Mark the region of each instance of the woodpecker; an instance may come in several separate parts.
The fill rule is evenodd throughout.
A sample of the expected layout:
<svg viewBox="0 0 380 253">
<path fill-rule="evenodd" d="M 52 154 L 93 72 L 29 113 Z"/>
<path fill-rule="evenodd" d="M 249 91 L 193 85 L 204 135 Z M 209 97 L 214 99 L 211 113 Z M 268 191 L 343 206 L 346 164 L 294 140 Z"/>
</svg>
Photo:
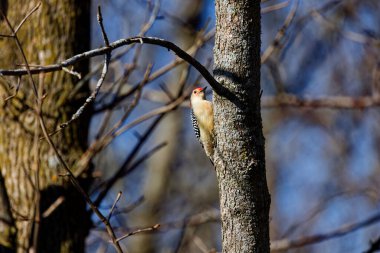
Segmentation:
<svg viewBox="0 0 380 253">
<path fill-rule="evenodd" d="M 191 109 L 191 118 L 194 131 L 196 136 L 204 149 L 206 154 L 210 159 L 213 164 L 213 160 L 214 148 L 214 127 L 213 106 L 211 102 L 206 99 L 205 91 L 207 87 L 202 88 L 196 88 L 192 91 L 190 99 Z"/>
</svg>

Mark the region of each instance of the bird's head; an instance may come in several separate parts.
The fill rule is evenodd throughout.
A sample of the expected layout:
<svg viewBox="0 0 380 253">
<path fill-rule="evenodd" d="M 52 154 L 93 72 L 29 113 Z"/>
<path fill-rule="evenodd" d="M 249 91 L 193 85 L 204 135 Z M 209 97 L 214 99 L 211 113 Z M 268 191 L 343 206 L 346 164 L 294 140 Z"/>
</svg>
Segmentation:
<svg viewBox="0 0 380 253">
<path fill-rule="evenodd" d="M 200 88 L 201 87 L 196 88 L 192 91 L 190 100 L 193 101 L 195 98 L 195 100 L 198 99 L 202 100 L 206 99 L 205 90 L 206 92 L 207 85 L 206 87 Z"/>
</svg>

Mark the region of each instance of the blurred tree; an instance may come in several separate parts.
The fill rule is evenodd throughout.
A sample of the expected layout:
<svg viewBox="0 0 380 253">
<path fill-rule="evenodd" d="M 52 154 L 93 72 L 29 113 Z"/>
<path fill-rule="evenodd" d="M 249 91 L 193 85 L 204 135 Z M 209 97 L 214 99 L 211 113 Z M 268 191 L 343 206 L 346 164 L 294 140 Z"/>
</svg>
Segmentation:
<svg viewBox="0 0 380 253">
<path fill-rule="evenodd" d="M 4 179 L 11 206 L 12 215 L 16 222 L 16 239 L 13 246 L 19 252 L 27 252 L 30 248 L 37 252 L 84 252 L 85 240 L 90 227 L 90 217 L 82 197 L 65 177 L 60 176 L 60 167 L 53 151 L 46 142 L 40 140 L 41 132 L 35 106 L 36 97 L 30 84 L 28 76 L 20 77 L 18 85 L 10 89 L 5 79 L 0 80 L 1 107 L 0 112 L 1 123 L 0 128 L 0 169 Z M 17 33 L 27 60 L 31 66 L 52 64 L 89 48 L 89 19 L 90 1 L 76 1 L 44 0 L 39 8 L 23 25 Z M 76 77 L 62 71 L 35 76 L 33 76 L 39 93 L 46 94 L 42 107 L 42 114 L 49 129 L 56 129 L 59 124 L 69 119 L 88 92 L 88 88 L 84 87 L 75 97 L 70 96 Z M 87 145 L 88 121 L 84 115 L 80 124 L 74 124 L 60 134 L 53 137 L 59 151 L 70 165 L 80 157 Z M 14 64 L 24 64 L 21 52 L 17 47 L 12 38 L 2 38 L 0 42 L 0 68 L 14 68 Z M 8 2 L 7 18 L 14 29 L 33 7 L 37 5 L 38 1 L 19 0 Z M 88 71 L 88 61 L 84 61 L 74 69 L 83 75 Z M 0 25 L 1 34 L 13 34 L 4 19 Z M 3 99 L 13 94 L 19 88 L 16 96 L 9 100 Z M 51 204 L 63 201 L 54 208 Z"/>
<path fill-rule="evenodd" d="M 174 136 L 178 136 L 183 127 L 184 122 L 182 110 L 177 110 L 166 116 L 156 130 L 154 145 L 158 145 L 167 141 L 167 146 L 163 149 L 159 151 L 148 161 L 143 193 L 145 198 L 145 202 L 138 210 L 136 217 L 134 217 L 134 223 L 138 226 L 147 226 L 158 223 L 165 216 L 162 211 L 167 203 L 166 198 L 169 181 L 175 177 L 171 177 L 171 172 L 178 162 L 181 155 L 181 142 Z M 176 37 L 176 44 L 181 46 L 181 48 L 189 48 L 194 42 L 195 32 L 195 28 L 202 4 L 202 0 L 182 1 L 180 8 L 177 8 L 176 16 L 180 17 L 184 23 L 192 25 L 190 32 L 181 25 L 176 24 L 170 32 L 170 36 Z M 181 94 L 181 82 L 186 82 L 189 76 L 189 67 L 186 65 L 182 65 L 172 72 L 165 85 L 172 95 Z M 150 253 L 157 252 L 161 252 L 156 235 L 149 234 L 138 237 L 132 247 L 132 252 Z"/>
</svg>

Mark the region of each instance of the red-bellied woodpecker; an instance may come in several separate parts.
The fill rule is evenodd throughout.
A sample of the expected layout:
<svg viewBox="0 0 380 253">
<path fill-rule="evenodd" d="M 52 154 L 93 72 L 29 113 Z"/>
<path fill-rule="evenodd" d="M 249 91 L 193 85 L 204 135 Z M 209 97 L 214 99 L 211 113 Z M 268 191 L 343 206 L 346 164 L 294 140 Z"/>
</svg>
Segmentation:
<svg viewBox="0 0 380 253">
<path fill-rule="evenodd" d="M 206 100 L 205 91 L 207 87 L 202 88 L 196 88 L 192 91 L 190 99 L 191 107 L 192 108 L 191 113 L 191 117 L 192 123 L 195 133 L 195 134 L 202 145 L 205 151 L 206 155 L 210 158 L 211 162 L 213 161 L 214 147 L 214 126 L 213 107 L 212 102 Z"/>
</svg>

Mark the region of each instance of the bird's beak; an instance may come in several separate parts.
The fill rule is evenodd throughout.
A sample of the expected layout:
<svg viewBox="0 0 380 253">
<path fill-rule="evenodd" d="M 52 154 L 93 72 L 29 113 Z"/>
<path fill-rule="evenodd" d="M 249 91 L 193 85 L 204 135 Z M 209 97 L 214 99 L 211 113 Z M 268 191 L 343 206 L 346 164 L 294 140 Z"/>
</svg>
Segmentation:
<svg viewBox="0 0 380 253">
<path fill-rule="evenodd" d="M 206 86 L 202 88 L 202 91 L 205 92 L 207 88 L 207 86 Z"/>
</svg>

